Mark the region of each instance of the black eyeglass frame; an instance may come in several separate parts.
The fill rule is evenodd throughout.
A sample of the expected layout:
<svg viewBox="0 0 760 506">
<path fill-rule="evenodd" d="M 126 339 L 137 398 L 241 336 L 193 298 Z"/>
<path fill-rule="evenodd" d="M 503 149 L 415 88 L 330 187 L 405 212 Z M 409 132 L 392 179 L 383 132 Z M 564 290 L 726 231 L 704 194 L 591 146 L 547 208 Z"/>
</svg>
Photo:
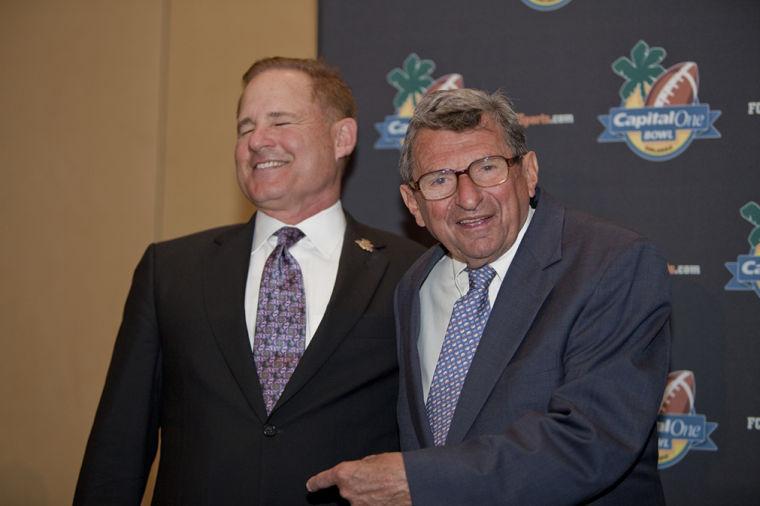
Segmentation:
<svg viewBox="0 0 760 506">
<path fill-rule="evenodd" d="M 510 174 L 509 170 L 521 160 L 524 155 L 517 155 L 510 158 L 500 155 L 490 155 L 473 161 L 463 170 L 445 169 L 441 169 L 429 172 L 422 175 L 416 180 L 409 181 L 407 184 L 412 190 L 420 192 L 425 199 L 430 201 L 441 200 L 449 197 L 455 193 L 458 187 L 459 176 L 463 174 L 469 175 L 471 168 L 476 164 L 495 158 L 500 158 L 504 160 L 507 166 L 507 174 L 503 179 L 495 183 L 485 186 L 479 184 L 471 178 L 474 184 L 482 188 L 492 187 L 506 182 L 509 178 Z M 420 188 L 419 181 L 423 178 L 432 174 L 452 174 L 456 175 L 456 180 L 457 184 L 451 194 L 441 197 L 429 199 Z"/>
</svg>

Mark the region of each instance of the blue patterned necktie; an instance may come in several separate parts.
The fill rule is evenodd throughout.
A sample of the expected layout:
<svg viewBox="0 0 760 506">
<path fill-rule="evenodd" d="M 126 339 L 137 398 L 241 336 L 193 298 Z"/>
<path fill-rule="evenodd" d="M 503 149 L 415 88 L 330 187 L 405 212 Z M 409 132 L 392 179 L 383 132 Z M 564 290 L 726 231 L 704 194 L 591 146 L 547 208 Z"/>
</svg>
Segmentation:
<svg viewBox="0 0 760 506">
<path fill-rule="evenodd" d="M 451 317 L 436 366 L 426 404 L 426 413 L 433 433 L 435 446 L 439 446 L 445 443 L 448 432 L 465 379 L 485 326 L 490 312 L 488 296 L 488 287 L 496 273 L 489 264 L 477 269 L 467 269 L 469 277 L 469 291 L 455 302 Z"/>
<path fill-rule="evenodd" d="M 304 351 L 305 345 L 305 300 L 303 279 L 300 267 L 288 250 L 305 235 L 299 229 L 291 227 L 283 227 L 275 233 L 278 239 L 277 245 L 267 259 L 262 274 L 258 302 L 254 340 L 254 358 L 268 415 L 282 393 Z"/>
</svg>

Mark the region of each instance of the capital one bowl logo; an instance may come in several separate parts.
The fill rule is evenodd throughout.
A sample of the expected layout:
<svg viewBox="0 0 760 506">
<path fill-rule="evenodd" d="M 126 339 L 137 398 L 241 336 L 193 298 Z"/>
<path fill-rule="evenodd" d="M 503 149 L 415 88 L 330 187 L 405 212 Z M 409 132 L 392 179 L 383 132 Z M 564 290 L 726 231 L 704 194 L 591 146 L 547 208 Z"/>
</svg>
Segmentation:
<svg viewBox="0 0 760 506">
<path fill-rule="evenodd" d="M 641 39 L 631 50 L 630 57 L 620 57 L 612 65 L 612 70 L 625 80 L 619 91 L 621 105 L 610 109 L 608 115 L 602 115 L 598 118 L 605 128 L 597 142 L 625 142 L 634 153 L 648 161 L 667 161 L 679 155 L 696 139 L 711 139 L 720 138 L 720 133 L 712 126 L 722 111 L 711 111 L 708 104 L 699 102 L 699 71 L 696 63 L 690 61 L 680 62 L 666 69 L 661 65 L 667 53 L 662 47 L 650 47 Z"/>
<path fill-rule="evenodd" d="M 427 59 L 420 59 L 417 54 L 412 53 L 407 56 L 402 67 L 391 70 L 386 77 L 386 81 L 397 90 L 393 103 L 396 113 L 385 117 L 384 121 L 375 123 L 375 127 L 381 136 L 374 145 L 375 149 L 401 149 L 404 137 L 415 106 L 424 94 L 436 90 L 458 89 L 464 86 L 463 77 L 456 73 L 448 74 L 433 79 L 432 74 L 436 67 L 434 61 Z"/>
<path fill-rule="evenodd" d="M 672 371 L 668 376 L 666 388 L 662 399 L 657 423 L 658 435 L 658 469 L 664 469 L 674 465 L 681 461 L 691 450 L 716 451 L 717 447 L 709 437 L 718 426 L 717 423 L 707 421 L 705 415 L 696 413 L 695 407 L 696 391 L 696 382 L 694 372 L 686 370 Z"/>
<path fill-rule="evenodd" d="M 724 288 L 728 291 L 754 291 L 760 298 L 760 206 L 752 200 L 740 208 L 740 213 L 742 217 L 754 226 L 748 237 L 749 247 L 749 253 L 745 255 L 739 255 L 736 262 L 726 262 L 725 266 L 733 276 Z"/>
<path fill-rule="evenodd" d="M 565 6 L 571 2 L 571 0 L 522 0 L 524 4 L 533 9 L 541 11 L 550 11 L 559 9 Z"/>
</svg>

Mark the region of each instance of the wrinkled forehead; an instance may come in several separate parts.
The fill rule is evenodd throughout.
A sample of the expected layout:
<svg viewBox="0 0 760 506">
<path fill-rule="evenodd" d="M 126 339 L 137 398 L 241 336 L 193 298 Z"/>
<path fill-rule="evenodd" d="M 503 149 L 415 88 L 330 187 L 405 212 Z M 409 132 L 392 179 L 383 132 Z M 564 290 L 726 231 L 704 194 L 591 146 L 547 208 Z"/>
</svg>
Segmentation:
<svg viewBox="0 0 760 506">
<path fill-rule="evenodd" d="M 474 160 L 494 155 L 500 155 L 510 158 L 512 154 L 503 137 L 501 130 L 491 121 L 482 121 L 478 127 L 460 131 L 424 128 L 418 131 L 412 149 L 414 162 L 413 173 L 415 177 L 428 172 L 445 168 L 452 169 L 465 168 Z"/>
</svg>

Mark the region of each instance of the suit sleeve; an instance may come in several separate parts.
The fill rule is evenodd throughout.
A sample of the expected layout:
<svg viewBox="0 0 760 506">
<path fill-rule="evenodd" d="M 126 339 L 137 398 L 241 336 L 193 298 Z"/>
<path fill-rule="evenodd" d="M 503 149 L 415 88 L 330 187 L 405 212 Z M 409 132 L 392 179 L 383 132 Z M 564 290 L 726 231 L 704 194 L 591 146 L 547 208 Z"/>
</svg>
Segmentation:
<svg viewBox="0 0 760 506">
<path fill-rule="evenodd" d="M 570 329 L 556 329 L 567 336 L 563 358 L 564 378 L 552 392 L 546 412 L 527 411 L 500 433 L 469 438 L 459 445 L 423 449 L 404 453 L 404 460 L 414 505 L 455 504 L 575 504 L 588 501 L 614 484 L 637 462 L 653 430 L 669 364 L 670 335 L 669 331 L 670 299 L 669 281 L 664 262 L 651 245 L 636 242 L 609 262 L 595 289 Z"/>
<path fill-rule="evenodd" d="M 139 505 L 155 454 L 158 440 L 161 349 L 156 315 L 154 289 L 155 246 L 151 245 L 146 251 L 135 271 L 101 398 L 88 442 L 74 498 L 74 505 Z"/>
</svg>

